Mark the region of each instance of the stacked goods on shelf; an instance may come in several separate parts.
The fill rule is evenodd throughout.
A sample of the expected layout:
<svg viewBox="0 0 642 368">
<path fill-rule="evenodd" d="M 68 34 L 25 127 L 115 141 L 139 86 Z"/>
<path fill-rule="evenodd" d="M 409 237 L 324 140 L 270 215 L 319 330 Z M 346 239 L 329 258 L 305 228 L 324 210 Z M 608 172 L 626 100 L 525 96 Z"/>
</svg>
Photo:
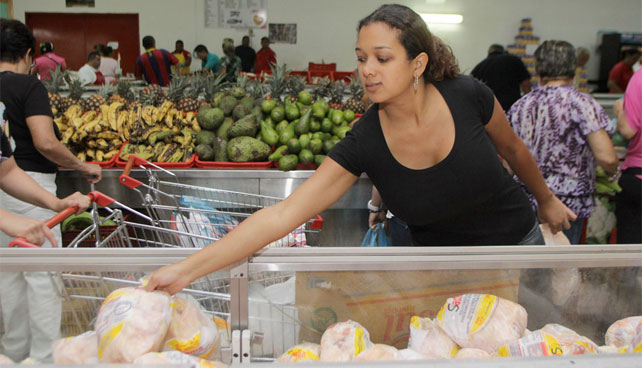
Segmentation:
<svg viewBox="0 0 642 368">
<path fill-rule="evenodd" d="M 531 18 L 522 18 L 518 34 L 514 39 L 516 43 L 508 45 L 507 49 L 510 54 L 520 57 L 527 69 L 531 75 L 531 83 L 534 85 L 538 83 L 538 80 L 536 75 L 535 66 L 534 52 L 536 48 L 540 43 L 540 38 L 533 35 L 533 30 Z"/>
</svg>

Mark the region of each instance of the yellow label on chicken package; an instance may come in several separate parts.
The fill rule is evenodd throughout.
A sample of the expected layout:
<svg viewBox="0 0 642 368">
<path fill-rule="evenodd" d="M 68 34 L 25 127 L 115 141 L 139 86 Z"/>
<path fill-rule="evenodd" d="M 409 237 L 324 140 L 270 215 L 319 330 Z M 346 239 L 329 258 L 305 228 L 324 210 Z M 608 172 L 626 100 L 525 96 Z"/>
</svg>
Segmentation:
<svg viewBox="0 0 642 368">
<path fill-rule="evenodd" d="M 477 305 L 474 316 L 471 322 L 469 333 L 471 335 L 473 334 L 483 327 L 488 320 L 496 304 L 497 296 L 487 294 L 482 296 Z"/>
<path fill-rule="evenodd" d="M 485 294 L 465 294 L 453 298 L 449 298 L 439 311 L 436 318 L 440 327 L 450 335 L 457 339 L 464 340 L 470 338 L 470 336 L 484 327 L 491 316 L 498 302 L 497 296 Z"/>
<path fill-rule="evenodd" d="M 354 356 L 356 356 L 360 353 L 365 350 L 364 331 L 359 327 L 358 326 L 355 330 L 354 335 Z"/>
<path fill-rule="evenodd" d="M 454 357 L 458 352 L 459 350 L 459 346 L 455 344 L 451 350 L 450 353 L 450 357 Z"/>
<path fill-rule="evenodd" d="M 183 352 L 188 354 L 196 349 L 200 346 L 201 334 L 199 330 L 192 338 L 185 340 L 173 339 L 166 341 L 166 345 L 175 350 Z"/>
<path fill-rule="evenodd" d="M 296 358 L 296 361 L 313 360 L 319 360 L 319 356 L 313 352 L 307 349 L 299 348 L 294 348 L 287 351 L 287 354 Z"/>
<path fill-rule="evenodd" d="M 102 360 L 105 351 L 120 332 L 122 329 L 124 322 L 121 322 L 117 324 L 106 333 L 102 337 L 99 342 L 98 351 L 98 358 Z"/>
<path fill-rule="evenodd" d="M 498 349 L 498 356 L 503 357 L 533 357 L 540 356 L 563 355 L 564 351 L 556 338 L 548 334 L 538 330 L 514 342 L 503 346 Z"/>
</svg>

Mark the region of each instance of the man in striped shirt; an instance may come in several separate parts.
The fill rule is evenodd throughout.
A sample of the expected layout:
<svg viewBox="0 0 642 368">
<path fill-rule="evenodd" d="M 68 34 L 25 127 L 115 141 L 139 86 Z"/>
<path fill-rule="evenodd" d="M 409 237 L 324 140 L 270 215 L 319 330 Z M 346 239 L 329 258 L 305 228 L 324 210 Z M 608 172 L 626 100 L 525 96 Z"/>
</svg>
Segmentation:
<svg viewBox="0 0 642 368">
<path fill-rule="evenodd" d="M 157 84 L 161 86 L 168 86 L 171 78 L 171 65 L 177 64 L 180 61 L 173 55 L 166 50 L 155 48 L 155 39 L 151 36 L 145 36 L 142 41 L 145 52 L 137 58 L 135 66 L 135 74 L 137 78 L 141 78 L 142 75 L 149 84 Z"/>
</svg>

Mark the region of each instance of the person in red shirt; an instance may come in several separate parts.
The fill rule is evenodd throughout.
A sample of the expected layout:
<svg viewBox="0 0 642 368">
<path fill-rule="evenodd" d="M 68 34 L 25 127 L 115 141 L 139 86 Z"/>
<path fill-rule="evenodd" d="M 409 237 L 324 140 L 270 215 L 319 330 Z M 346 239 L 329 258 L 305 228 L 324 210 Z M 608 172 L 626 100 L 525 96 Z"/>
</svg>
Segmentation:
<svg viewBox="0 0 642 368">
<path fill-rule="evenodd" d="M 640 59 L 641 53 L 639 49 L 629 49 L 623 51 L 623 59 L 612 68 L 609 74 L 608 86 L 611 93 L 624 93 L 629 81 L 634 74 L 633 65 Z"/>
<path fill-rule="evenodd" d="M 255 66 L 255 74 L 260 75 L 261 73 L 265 73 L 270 74 L 271 72 L 270 68 L 270 64 L 276 64 L 276 53 L 269 47 L 270 43 L 269 39 L 266 37 L 261 38 L 261 44 L 262 48 L 256 53 Z"/>
<path fill-rule="evenodd" d="M 165 49 L 155 49 L 155 39 L 151 36 L 148 35 L 143 38 L 142 42 L 145 52 L 138 57 L 135 64 L 135 76 L 140 79 L 142 76 L 150 84 L 157 84 L 161 86 L 168 86 L 171 78 L 171 65 L 179 64 L 179 60 Z"/>
</svg>

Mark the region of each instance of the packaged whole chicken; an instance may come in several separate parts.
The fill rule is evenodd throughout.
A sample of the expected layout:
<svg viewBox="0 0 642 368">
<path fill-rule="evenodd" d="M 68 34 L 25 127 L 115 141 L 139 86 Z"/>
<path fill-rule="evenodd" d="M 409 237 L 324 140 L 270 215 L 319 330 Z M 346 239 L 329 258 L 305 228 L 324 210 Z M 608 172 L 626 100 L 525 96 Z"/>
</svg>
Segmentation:
<svg viewBox="0 0 642 368">
<path fill-rule="evenodd" d="M 133 364 L 138 365 L 180 365 L 184 367 L 187 366 L 191 368 L 227 368 L 227 365 L 218 361 L 210 361 L 176 351 L 167 351 L 165 352 L 151 352 L 143 355 L 134 360 Z"/>
<path fill-rule="evenodd" d="M 489 354 L 485 351 L 480 349 L 472 348 L 462 348 L 464 349 L 460 349 L 454 357 L 454 359 L 486 359 L 491 358 L 491 355 Z"/>
<path fill-rule="evenodd" d="M 96 363 L 98 346 L 98 338 L 95 331 L 89 331 L 80 335 L 56 340 L 52 344 L 52 348 L 53 360 L 55 364 L 81 364 Z"/>
<path fill-rule="evenodd" d="M 294 363 L 310 361 L 318 361 L 320 354 L 320 345 L 312 343 L 302 343 L 294 346 L 280 356 L 276 361 L 280 363 Z"/>
<path fill-rule="evenodd" d="M 399 351 L 395 347 L 383 344 L 375 344 L 363 351 L 354 358 L 354 361 L 392 361 L 403 360 L 403 357 Z"/>
<path fill-rule="evenodd" d="M 493 353 L 501 346 L 519 339 L 524 333 L 527 322 L 527 312 L 521 305 L 493 295 L 483 294 L 465 294 L 453 298 L 449 298 L 439 311 L 435 321 L 457 345 L 463 348 L 480 348 L 488 353 Z"/>
<path fill-rule="evenodd" d="M 425 360 L 429 359 L 429 358 L 409 348 L 405 348 L 407 349 L 398 350 L 402 357 L 402 360 Z"/>
<path fill-rule="evenodd" d="M 547 324 L 542 329 L 534 331 L 529 335 L 523 337 L 518 340 L 503 346 L 498 349 L 497 354 L 501 357 L 530 357 L 560 355 L 570 355 L 595 354 L 599 352 L 599 347 L 589 339 L 578 334 L 574 331 L 558 324 Z"/>
<path fill-rule="evenodd" d="M 631 342 L 635 336 L 636 328 L 641 321 L 642 323 L 642 316 L 634 316 L 622 319 L 615 322 L 608 328 L 605 334 L 605 344 L 614 346 L 618 348 L 627 347 Z"/>
<path fill-rule="evenodd" d="M 12 359 L 2 354 L 0 354 L 0 366 L 3 365 L 11 365 L 15 364 Z"/>
<path fill-rule="evenodd" d="M 149 352 L 160 351 L 171 320 L 172 312 L 169 294 L 157 291 L 151 292 L 131 287 L 126 287 L 114 291 L 108 295 L 99 310 L 95 325 L 95 329 L 98 336 L 98 359 L 104 363 L 131 363 L 137 358 Z"/>
<path fill-rule="evenodd" d="M 628 353 L 642 353 L 642 321 L 640 321 L 637 326 L 635 335 L 625 352 Z"/>
<path fill-rule="evenodd" d="M 430 319 L 417 316 L 412 316 L 410 323 L 410 334 L 408 348 L 417 352 L 428 358 L 436 359 L 453 357 L 459 349 L 457 345 L 439 326 Z"/>
<path fill-rule="evenodd" d="M 371 347 L 373 344 L 370 340 L 369 332 L 360 324 L 349 319 L 348 321 L 336 323 L 328 327 L 322 336 L 320 344 L 321 348 L 320 361 L 341 362 L 351 361 L 363 351 Z"/>
<path fill-rule="evenodd" d="M 194 298 L 188 295 L 178 295 L 173 297 L 171 305 L 172 309 L 172 316 L 162 350 L 166 351 L 175 350 L 204 359 L 220 360 L 221 345 L 221 341 L 218 328 L 212 319 L 211 319 L 204 313 L 199 304 Z"/>
</svg>

